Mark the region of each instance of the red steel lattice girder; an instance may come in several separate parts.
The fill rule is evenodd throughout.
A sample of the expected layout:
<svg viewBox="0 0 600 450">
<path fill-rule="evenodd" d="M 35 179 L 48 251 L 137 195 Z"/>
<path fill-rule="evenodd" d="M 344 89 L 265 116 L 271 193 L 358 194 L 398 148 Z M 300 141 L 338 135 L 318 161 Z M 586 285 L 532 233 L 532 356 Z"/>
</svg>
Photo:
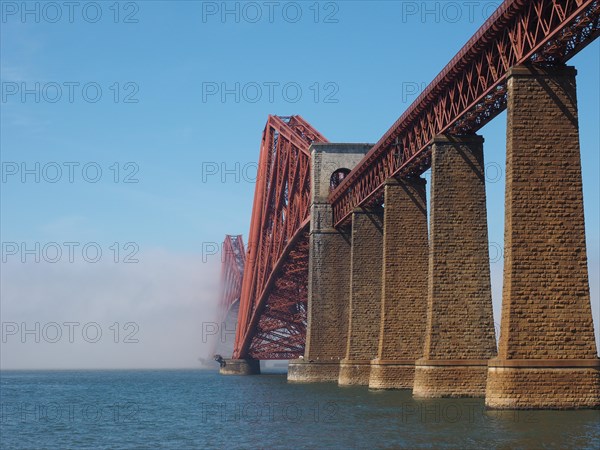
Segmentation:
<svg viewBox="0 0 600 450">
<path fill-rule="evenodd" d="M 250 230 L 247 259 L 243 280 L 233 358 L 249 357 L 259 359 L 291 359 L 303 355 L 306 329 L 306 316 L 308 261 L 308 230 L 310 210 L 310 158 L 309 147 L 314 142 L 328 142 L 324 137 L 299 116 L 283 117 L 269 116 L 262 139 Z"/>
<path fill-rule="evenodd" d="M 348 220 L 353 209 L 358 206 L 368 206 L 381 201 L 382 184 L 391 176 L 418 175 L 430 167 L 430 145 L 434 136 L 444 133 L 459 134 L 473 134 L 506 108 L 506 77 L 510 67 L 528 63 L 562 64 L 599 36 L 600 0 L 505 0 L 502 4 L 356 167 L 330 195 L 334 213 L 334 223 L 338 226 Z M 324 138 L 298 116 L 283 118 L 270 116 L 263 135 L 259 166 L 259 173 L 254 199 L 247 264 L 244 273 L 234 357 L 251 357 L 261 359 L 290 359 L 302 355 L 305 337 L 309 207 L 310 191 L 308 146 L 313 142 L 327 142 Z"/>
<path fill-rule="evenodd" d="M 333 208 L 335 225 L 339 226 L 350 219 L 353 208 L 369 206 L 382 201 L 383 184 L 389 177 L 419 175 L 430 167 L 431 143 L 436 134 L 473 134 L 506 108 L 506 79 L 509 68 L 521 64 L 532 63 L 563 64 L 599 36 L 600 0 L 505 0 L 495 12 L 376 144 L 366 156 L 331 194 L 329 198 Z"/>
<path fill-rule="evenodd" d="M 233 304 L 239 300 L 241 292 L 243 275 L 246 257 L 243 240 L 241 235 L 226 235 L 222 248 L 221 290 L 221 294 L 219 302 L 219 322 L 225 322 L 228 312 Z"/>
</svg>

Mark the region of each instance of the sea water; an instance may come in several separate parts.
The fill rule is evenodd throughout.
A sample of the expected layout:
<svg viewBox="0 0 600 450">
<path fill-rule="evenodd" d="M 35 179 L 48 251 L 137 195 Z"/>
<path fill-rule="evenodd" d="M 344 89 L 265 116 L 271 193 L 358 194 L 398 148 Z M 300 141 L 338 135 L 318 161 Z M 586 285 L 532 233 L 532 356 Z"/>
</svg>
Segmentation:
<svg viewBox="0 0 600 450">
<path fill-rule="evenodd" d="M 480 449 L 600 448 L 600 411 L 486 411 L 483 399 L 414 400 L 409 391 L 374 391 L 364 387 L 338 387 L 335 383 L 289 384 L 284 373 L 253 376 L 220 376 L 217 372 L 196 370 L 166 370 L 108 371 L 4 371 L 0 373 L 1 389 L 0 447 L 4 449 L 137 448 L 207 449 L 216 448 L 311 448 L 399 448 L 414 449 L 427 448 Z"/>
</svg>

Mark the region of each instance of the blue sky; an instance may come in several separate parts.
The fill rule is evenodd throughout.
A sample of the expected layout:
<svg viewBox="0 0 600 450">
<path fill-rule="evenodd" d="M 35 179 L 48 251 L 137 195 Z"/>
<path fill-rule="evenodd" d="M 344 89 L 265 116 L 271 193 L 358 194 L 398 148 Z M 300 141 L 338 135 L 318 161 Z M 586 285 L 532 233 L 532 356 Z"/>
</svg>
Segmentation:
<svg viewBox="0 0 600 450">
<path fill-rule="evenodd" d="M 205 262 L 201 251 L 208 243 L 221 242 L 225 233 L 248 235 L 254 185 L 253 171 L 267 114 L 300 114 L 332 142 L 376 142 L 416 97 L 415 90 L 432 80 L 492 11 L 497 2 L 303 2 L 276 3 L 270 19 L 268 3 L 227 3 L 229 9 L 240 13 L 222 16 L 222 2 L 170 1 L 108 2 L 78 3 L 72 13 L 59 1 L 59 10 L 45 2 L 26 4 L 33 13 L 23 16 L 22 2 L 2 2 L 1 43 L 2 104 L 0 129 L 3 170 L 1 217 L 2 242 L 33 243 L 64 242 L 97 243 L 103 251 L 103 267 L 85 262 L 32 265 L 10 255 L 3 269 L 2 320 L 46 322 L 61 302 L 90 305 L 81 316 L 92 321 L 99 314 L 111 324 L 114 316 L 145 323 L 147 343 L 159 341 L 154 320 L 177 303 L 181 317 L 197 317 L 189 326 L 199 328 L 197 320 L 208 317 L 219 261 Z M 600 46 L 596 41 L 570 62 L 577 67 L 588 250 L 596 327 L 598 335 L 599 212 L 598 183 Z M 486 162 L 491 163 L 487 186 L 490 239 L 495 255 L 503 242 L 504 180 L 506 117 L 504 113 L 483 129 Z M 98 287 L 93 296 L 82 295 L 79 286 L 66 293 L 46 285 L 51 278 Z M 194 366 L 196 357 L 193 342 L 168 361 L 170 366 Z M 31 347 L 19 361 L 15 353 L 23 347 L 17 346 L 2 359 L 4 366 L 27 366 L 25 358 L 36 358 L 39 347 Z M 502 260 L 492 262 L 496 322 L 499 318 Z M 132 250 L 140 259 L 136 267 L 113 263 L 115 241 L 120 249 L 119 260 Z M 115 363 L 108 354 L 89 361 L 90 367 L 101 359 L 104 367 L 130 365 L 130 350 L 124 350 L 122 361 Z M 164 347 L 167 355 L 183 341 L 198 341 L 198 331 L 188 332 Z M 141 315 L 139 306 L 149 296 L 154 296 L 158 310 Z M 154 366 L 149 353 L 140 352 L 136 366 Z M 35 172 L 38 162 L 40 182 L 31 174 L 21 181 L 23 163 Z M 49 316 L 37 317 L 38 304 L 48 305 Z M 237 90 L 239 98 L 232 92 L 221 98 L 221 89 Z M 181 329 L 174 315 L 169 330 Z M 68 165 L 73 167 L 73 183 L 69 182 Z M 65 366 L 76 364 L 64 357 Z"/>
</svg>

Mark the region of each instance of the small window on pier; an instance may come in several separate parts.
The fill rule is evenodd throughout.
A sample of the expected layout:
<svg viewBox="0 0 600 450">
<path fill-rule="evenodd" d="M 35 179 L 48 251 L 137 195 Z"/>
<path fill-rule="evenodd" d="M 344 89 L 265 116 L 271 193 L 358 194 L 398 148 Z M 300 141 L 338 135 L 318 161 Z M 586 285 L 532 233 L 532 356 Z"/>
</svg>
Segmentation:
<svg viewBox="0 0 600 450">
<path fill-rule="evenodd" d="M 344 178 L 350 173 L 350 169 L 342 168 L 340 168 L 333 172 L 330 179 L 330 191 L 332 191 L 336 189 L 341 183 Z"/>
</svg>

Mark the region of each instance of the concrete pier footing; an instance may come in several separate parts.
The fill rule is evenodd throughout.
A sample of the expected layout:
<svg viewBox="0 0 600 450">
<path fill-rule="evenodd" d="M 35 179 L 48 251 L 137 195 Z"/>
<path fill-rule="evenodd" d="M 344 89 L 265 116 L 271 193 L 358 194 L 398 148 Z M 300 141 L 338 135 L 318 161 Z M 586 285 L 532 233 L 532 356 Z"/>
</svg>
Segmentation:
<svg viewBox="0 0 600 450">
<path fill-rule="evenodd" d="M 221 362 L 221 366 L 219 370 L 220 374 L 225 375 L 256 375 L 260 374 L 260 361 L 253 359 L 223 359 Z"/>
</svg>

